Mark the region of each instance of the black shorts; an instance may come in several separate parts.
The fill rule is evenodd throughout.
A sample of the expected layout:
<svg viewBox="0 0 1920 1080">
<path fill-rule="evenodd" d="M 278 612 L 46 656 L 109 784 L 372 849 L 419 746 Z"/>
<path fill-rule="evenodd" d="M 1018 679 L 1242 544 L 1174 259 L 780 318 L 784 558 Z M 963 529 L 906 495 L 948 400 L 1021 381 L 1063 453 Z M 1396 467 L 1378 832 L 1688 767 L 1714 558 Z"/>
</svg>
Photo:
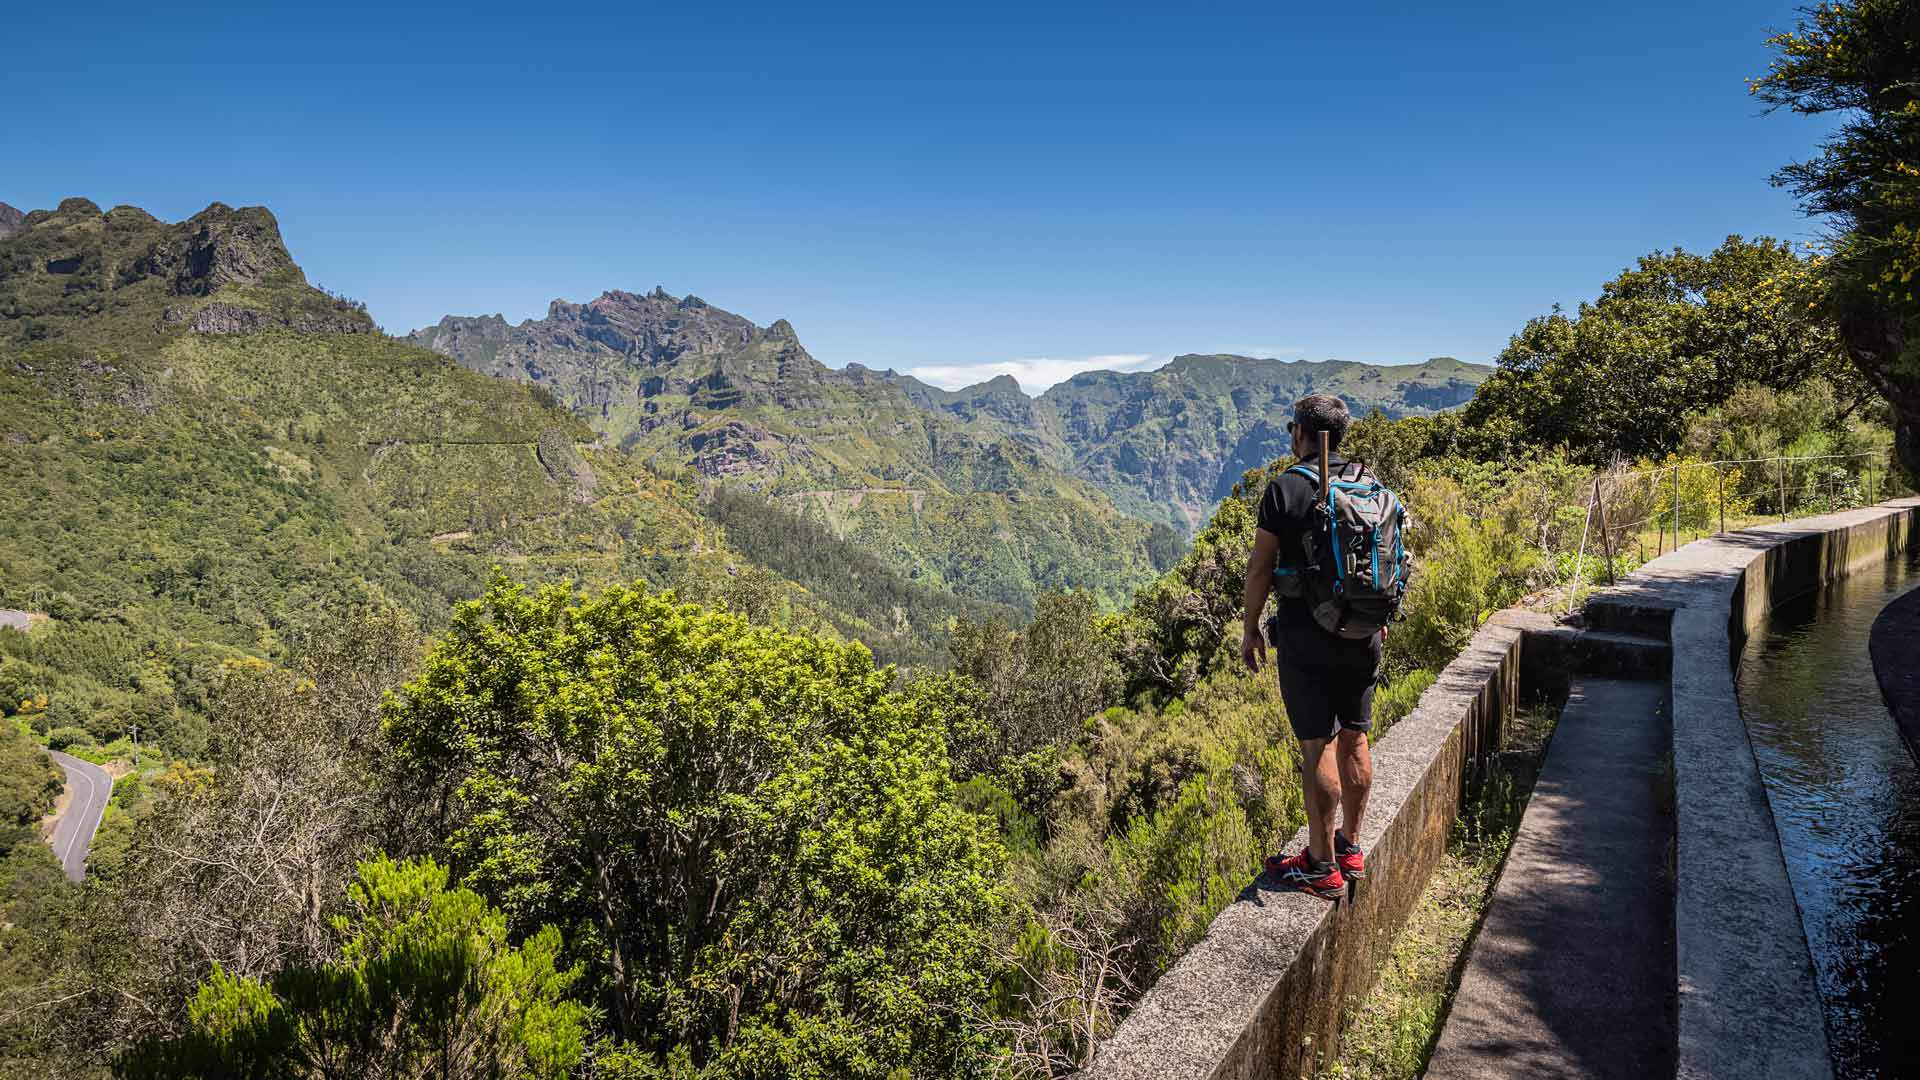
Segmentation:
<svg viewBox="0 0 1920 1080">
<path fill-rule="evenodd" d="M 1342 668 L 1296 666 L 1279 655 L 1275 664 L 1280 689 L 1293 733 L 1302 741 L 1333 738 L 1342 730 L 1370 731 L 1372 724 L 1372 705 L 1376 680 L 1374 673 Z"/>
<path fill-rule="evenodd" d="M 1277 617 L 1269 620 L 1266 629 L 1274 652 L 1276 673 L 1291 727 L 1301 741 L 1332 738 L 1342 730 L 1370 731 L 1372 724 L 1372 702 L 1379 668 L 1380 650 L 1378 639 L 1356 642 L 1332 637 L 1306 617 Z"/>
</svg>

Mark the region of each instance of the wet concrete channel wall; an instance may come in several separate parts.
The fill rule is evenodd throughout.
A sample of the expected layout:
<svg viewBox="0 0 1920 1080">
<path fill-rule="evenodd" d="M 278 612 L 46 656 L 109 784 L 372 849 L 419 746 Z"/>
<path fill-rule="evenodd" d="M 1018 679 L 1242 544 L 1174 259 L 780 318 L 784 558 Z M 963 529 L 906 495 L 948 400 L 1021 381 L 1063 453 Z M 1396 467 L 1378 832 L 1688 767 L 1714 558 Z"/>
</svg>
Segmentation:
<svg viewBox="0 0 1920 1080">
<path fill-rule="evenodd" d="M 1437 864 L 1478 765 L 1497 752 L 1515 707 L 1537 699 L 1562 700 L 1571 674 L 1670 674 L 1675 759 L 1677 879 L 1675 905 L 1680 1076 L 1819 1076 L 1828 1073 L 1823 1014 L 1779 843 L 1735 696 L 1732 666 L 1744 641 L 1774 605 L 1904 550 L 1914 537 L 1920 498 L 1697 541 L 1650 564 L 1588 602 L 1586 628 L 1563 627 L 1544 615 L 1514 611 L 1496 614 L 1405 717 L 1374 746 L 1375 782 L 1362 843 L 1368 850 L 1369 876 L 1338 906 L 1256 880 L 1212 924 L 1208 933 L 1157 982 L 1082 1075 L 1092 1080 L 1306 1077 L 1338 1052 L 1339 1020 L 1346 1007 L 1367 992 Z M 1304 828 L 1285 847 L 1304 845 Z"/>
<path fill-rule="evenodd" d="M 1889 603 L 1876 619 L 1871 629 L 1870 650 L 1878 685 L 1910 755 L 1920 762 L 1920 664 L 1914 659 L 1920 651 L 1920 590 L 1915 590 Z"/>
</svg>

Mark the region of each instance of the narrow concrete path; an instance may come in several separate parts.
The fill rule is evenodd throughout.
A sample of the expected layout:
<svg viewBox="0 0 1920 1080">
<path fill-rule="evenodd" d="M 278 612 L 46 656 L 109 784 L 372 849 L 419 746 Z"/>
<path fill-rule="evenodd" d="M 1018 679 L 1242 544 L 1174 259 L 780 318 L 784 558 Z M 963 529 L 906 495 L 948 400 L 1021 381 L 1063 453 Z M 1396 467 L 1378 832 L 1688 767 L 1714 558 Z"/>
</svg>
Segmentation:
<svg viewBox="0 0 1920 1080">
<path fill-rule="evenodd" d="M 57 819 L 50 842 L 69 879 L 76 882 L 82 880 L 92 840 L 104 815 L 113 787 L 112 777 L 100 766 L 58 751 L 48 752 L 66 773 L 69 798 L 65 812 Z"/>
<path fill-rule="evenodd" d="M 1676 1050 L 1673 897 L 1670 864 L 1674 820 L 1663 808 L 1663 769 L 1671 738 L 1664 683 L 1583 679 L 1574 683 L 1530 802 L 1468 958 L 1462 982 L 1426 1074 L 1430 1080 L 1500 1077 L 1634 1078 L 1673 1076 Z"/>
</svg>

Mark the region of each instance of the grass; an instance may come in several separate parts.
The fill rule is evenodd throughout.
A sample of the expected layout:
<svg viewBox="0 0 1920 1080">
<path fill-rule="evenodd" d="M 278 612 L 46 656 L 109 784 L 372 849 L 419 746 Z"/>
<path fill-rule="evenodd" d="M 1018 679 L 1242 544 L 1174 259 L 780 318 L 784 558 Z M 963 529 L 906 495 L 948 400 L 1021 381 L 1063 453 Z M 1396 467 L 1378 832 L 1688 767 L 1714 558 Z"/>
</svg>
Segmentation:
<svg viewBox="0 0 1920 1080">
<path fill-rule="evenodd" d="M 1324 1080 L 1408 1080 L 1423 1073 L 1464 967 L 1465 954 L 1498 878 L 1532 786 L 1526 777 L 1496 769 L 1486 802 L 1456 822 L 1454 835 L 1419 902 L 1399 934 L 1371 992 L 1350 1009 L 1342 1035 L 1339 1060 L 1325 1063 L 1318 1075 Z M 1507 735 L 1508 751 L 1530 757 L 1537 768 L 1558 713 L 1555 709 L 1537 708 L 1517 713 Z"/>
<path fill-rule="evenodd" d="M 1342 1037 L 1340 1060 L 1327 1065 L 1319 1075 L 1330 1080 L 1395 1080 L 1420 1076 L 1440 1028 L 1448 1002 L 1457 986 L 1463 955 L 1494 885 L 1511 839 L 1510 830 L 1475 841 L 1457 837 L 1441 860 L 1421 900 L 1401 932 L 1373 990 L 1354 1008 Z"/>
</svg>

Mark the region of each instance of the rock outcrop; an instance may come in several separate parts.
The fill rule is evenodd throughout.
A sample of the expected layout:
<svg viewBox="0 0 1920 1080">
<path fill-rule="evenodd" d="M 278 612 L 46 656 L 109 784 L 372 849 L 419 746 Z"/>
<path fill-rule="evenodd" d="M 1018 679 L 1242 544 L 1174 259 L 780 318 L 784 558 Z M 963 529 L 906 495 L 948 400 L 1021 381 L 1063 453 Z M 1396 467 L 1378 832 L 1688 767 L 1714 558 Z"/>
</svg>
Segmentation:
<svg viewBox="0 0 1920 1080">
<path fill-rule="evenodd" d="M 184 222 L 168 224 L 133 206 L 119 206 L 103 213 L 90 199 L 68 198 L 53 210 L 20 215 L 0 254 L 0 336 L 39 336 L 84 324 L 98 328 L 101 315 L 117 321 L 147 319 L 164 330 L 230 334 L 282 327 L 308 333 L 371 332 L 374 326 L 362 307 L 311 287 L 285 247 L 274 215 L 260 207 L 235 208 L 216 202 Z"/>
<path fill-rule="evenodd" d="M 25 213 L 6 203 L 0 201 L 0 240 L 23 228 Z"/>
</svg>

